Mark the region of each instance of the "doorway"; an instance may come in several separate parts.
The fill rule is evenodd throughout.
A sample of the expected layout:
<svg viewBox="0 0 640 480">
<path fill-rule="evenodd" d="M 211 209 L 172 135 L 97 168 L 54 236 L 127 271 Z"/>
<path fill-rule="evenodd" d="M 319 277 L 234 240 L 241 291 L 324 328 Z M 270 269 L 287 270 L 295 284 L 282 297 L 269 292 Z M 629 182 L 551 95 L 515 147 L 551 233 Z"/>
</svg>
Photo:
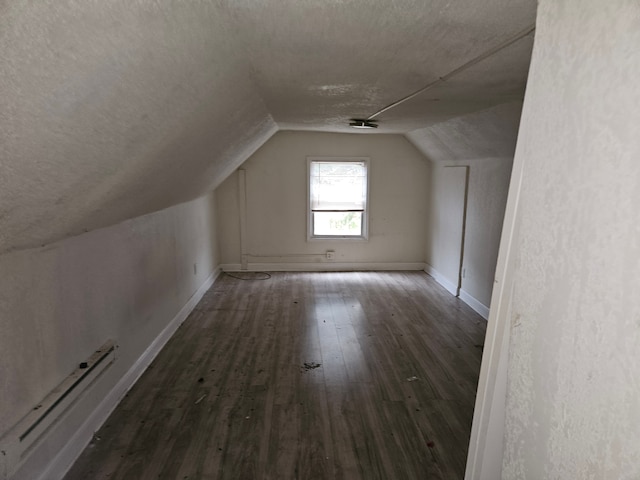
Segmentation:
<svg viewBox="0 0 640 480">
<path fill-rule="evenodd" d="M 432 276 L 453 295 L 459 296 L 462 285 L 463 273 L 464 248 L 469 167 L 465 166 L 445 166 L 434 171 L 432 220 L 433 234 L 428 257 L 430 259 L 428 273 Z"/>
</svg>

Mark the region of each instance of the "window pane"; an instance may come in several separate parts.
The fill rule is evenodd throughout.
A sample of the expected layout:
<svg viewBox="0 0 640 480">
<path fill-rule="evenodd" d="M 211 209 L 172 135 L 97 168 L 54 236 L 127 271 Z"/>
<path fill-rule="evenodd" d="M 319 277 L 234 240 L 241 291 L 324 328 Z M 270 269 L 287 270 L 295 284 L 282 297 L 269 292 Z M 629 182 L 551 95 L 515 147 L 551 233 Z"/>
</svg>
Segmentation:
<svg viewBox="0 0 640 480">
<path fill-rule="evenodd" d="M 362 162 L 312 162 L 311 169 L 310 189 L 311 193 L 311 210 L 364 210 L 366 199 L 366 165 Z"/>
<path fill-rule="evenodd" d="M 313 235 L 320 236 L 362 236 L 362 218 L 363 212 L 313 212 Z"/>
</svg>

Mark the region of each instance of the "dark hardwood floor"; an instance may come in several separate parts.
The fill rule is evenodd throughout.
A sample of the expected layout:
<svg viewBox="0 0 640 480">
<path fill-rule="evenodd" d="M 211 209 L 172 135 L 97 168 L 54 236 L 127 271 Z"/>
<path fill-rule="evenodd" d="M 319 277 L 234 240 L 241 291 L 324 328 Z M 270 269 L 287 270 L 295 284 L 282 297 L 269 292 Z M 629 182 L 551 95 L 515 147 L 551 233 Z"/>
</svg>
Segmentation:
<svg viewBox="0 0 640 480">
<path fill-rule="evenodd" d="M 109 479 L 350 479 L 463 479 L 486 322 L 459 299 L 454 298 L 423 272 L 275 273 L 268 280 L 240 280 L 223 274 L 113 413 L 67 475 L 66 480 Z"/>
</svg>

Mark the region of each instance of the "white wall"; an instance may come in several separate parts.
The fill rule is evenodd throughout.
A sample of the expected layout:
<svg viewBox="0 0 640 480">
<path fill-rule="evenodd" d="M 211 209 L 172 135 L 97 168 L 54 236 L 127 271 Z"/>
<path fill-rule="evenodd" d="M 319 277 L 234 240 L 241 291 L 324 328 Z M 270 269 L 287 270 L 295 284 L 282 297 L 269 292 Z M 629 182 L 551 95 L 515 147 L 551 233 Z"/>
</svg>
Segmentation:
<svg viewBox="0 0 640 480">
<path fill-rule="evenodd" d="M 512 314 L 501 316 L 495 321 L 511 325 L 506 416 L 506 429 L 502 479 L 640 479 L 640 294 L 640 136 L 637 129 L 640 124 L 640 4 L 634 0 L 566 0 L 562 2 L 540 0 L 535 45 L 513 172 L 522 171 L 521 183 L 510 194 L 518 198 L 514 215 L 505 222 L 518 228 L 508 260 L 513 272 L 514 292 L 503 300 L 512 303 Z"/>
<path fill-rule="evenodd" d="M 485 318 L 488 317 L 501 232 L 502 228 L 521 110 L 521 102 L 513 102 L 503 105 L 411 132 L 407 137 L 432 162 L 432 171 L 429 203 L 433 209 L 443 204 L 438 197 L 446 194 L 435 187 L 446 167 L 453 166 L 469 166 L 463 270 L 463 274 L 460 297 Z M 430 236 L 427 243 L 427 263 L 431 267 L 430 271 L 438 278 L 438 268 L 442 261 L 435 247 L 440 240 L 438 230 L 433 224 L 439 213 L 433 210 L 430 214 Z"/>
<path fill-rule="evenodd" d="M 436 208 L 443 203 L 432 195 L 438 195 L 439 190 L 435 186 L 448 166 L 469 166 L 469 171 L 463 266 L 464 275 L 462 279 L 460 296 L 487 319 L 492 292 L 500 238 L 511 172 L 512 158 L 484 158 L 470 161 L 434 162 L 432 169 L 432 180 L 430 205 Z M 427 244 L 427 263 L 437 271 L 446 263 L 440 256 L 436 246 L 439 232 L 431 221 L 429 228 L 433 235 Z M 438 212 L 432 212 L 430 218 L 434 219 Z"/>
<path fill-rule="evenodd" d="M 401 135 L 342 134 L 283 131 L 276 134 L 241 166 L 246 172 L 247 223 L 246 247 L 251 268 L 369 268 L 421 268 L 424 264 L 424 248 L 427 232 L 426 225 L 429 166 L 425 158 Z M 306 235 L 307 156 L 365 156 L 370 158 L 370 225 L 368 243 L 341 240 L 308 242 Z M 221 230 L 221 262 L 237 269 L 240 262 L 240 232 L 238 202 L 238 177 L 235 173 L 216 190 Z M 333 262 L 327 261 L 324 254 L 327 249 L 335 250 L 337 256 Z"/>
<path fill-rule="evenodd" d="M 195 199 L 214 188 L 278 129 L 255 84 L 242 33 L 234 23 L 235 9 L 212 2 L 81 2 L 65 0 L 44 0 L 33 2 L 1 2 L 0 121 L 0 252 L 36 247 Z"/>
<path fill-rule="evenodd" d="M 215 270 L 218 260 L 217 244 L 215 236 L 215 204 L 213 193 L 196 200 L 40 248 L 18 251 L 0 256 L 0 396 L 0 438 L 64 379 L 109 338 L 118 343 L 117 359 L 86 397 L 73 407 L 61 425 L 48 434 L 16 478 L 35 478 L 69 440 L 100 402 L 127 373 L 154 340 L 170 323 Z M 15 467 L 4 457 L 0 474 L 2 478 Z"/>
<path fill-rule="evenodd" d="M 464 232 L 468 171 L 467 167 L 443 167 L 436 164 L 432 169 L 429 208 L 429 236 L 426 249 L 427 271 L 453 295 L 458 296 Z"/>
<path fill-rule="evenodd" d="M 484 158 L 469 163 L 469 178 L 466 225 L 464 257 L 463 265 L 464 275 L 462 279 L 462 291 L 476 299 L 482 304 L 488 307 L 490 303 L 493 286 L 500 239 L 512 167 L 512 158 Z"/>
</svg>

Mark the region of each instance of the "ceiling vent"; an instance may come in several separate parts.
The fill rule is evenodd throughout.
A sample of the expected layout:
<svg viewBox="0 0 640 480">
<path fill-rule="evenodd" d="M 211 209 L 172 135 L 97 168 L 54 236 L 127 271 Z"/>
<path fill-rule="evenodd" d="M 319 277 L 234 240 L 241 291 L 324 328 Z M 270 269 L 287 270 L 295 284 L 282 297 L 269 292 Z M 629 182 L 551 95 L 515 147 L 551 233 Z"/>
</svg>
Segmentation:
<svg viewBox="0 0 640 480">
<path fill-rule="evenodd" d="M 365 119 L 351 119 L 349 126 L 353 128 L 364 129 L 373 129 L 378 128 L 378 126 L 375 122 Z"/>
</svg>

